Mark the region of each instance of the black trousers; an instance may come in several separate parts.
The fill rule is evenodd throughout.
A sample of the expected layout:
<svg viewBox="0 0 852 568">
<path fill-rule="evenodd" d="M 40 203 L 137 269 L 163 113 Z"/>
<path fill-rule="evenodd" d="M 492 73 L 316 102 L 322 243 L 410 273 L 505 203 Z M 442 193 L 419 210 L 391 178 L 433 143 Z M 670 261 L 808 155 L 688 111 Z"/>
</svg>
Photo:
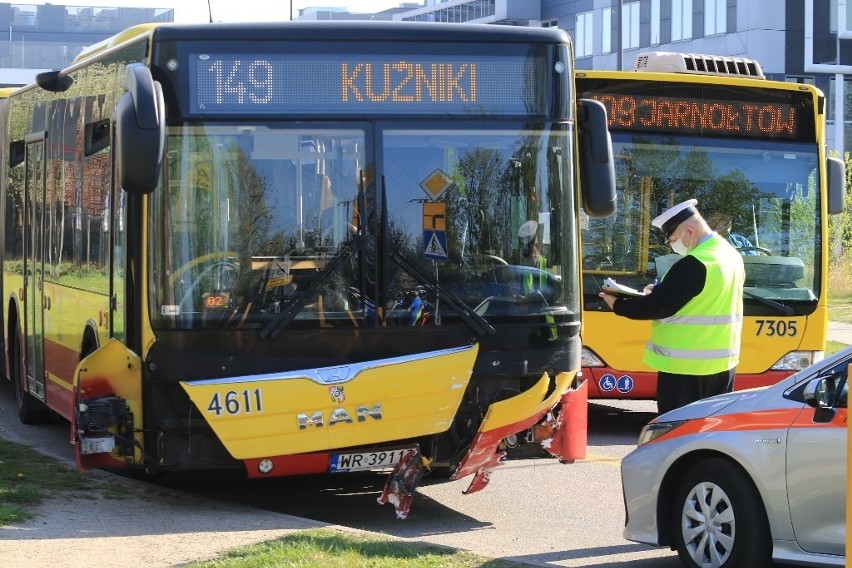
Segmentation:
<svg viewBox="0 0 852 568">
<path fill-rule="evenodd" d="M 687 375 L 670 373 L 659 371 L 657 379 L 657 391 L 658 413 L 662 414 L 701 399 L 732 391 L 735 373 L 735 367 L 727 371 L 710 375 Z"/>
</svg>

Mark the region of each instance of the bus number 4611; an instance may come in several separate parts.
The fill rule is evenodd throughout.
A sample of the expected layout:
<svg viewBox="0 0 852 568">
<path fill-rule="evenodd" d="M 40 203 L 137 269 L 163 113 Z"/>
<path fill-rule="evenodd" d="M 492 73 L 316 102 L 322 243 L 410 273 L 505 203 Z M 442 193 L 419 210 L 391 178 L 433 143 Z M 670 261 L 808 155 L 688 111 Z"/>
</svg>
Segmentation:
<svg viewBox="0 0 852 568">
<path fill-rule="evenodd" d="M 229 391 L 223 395 L 217 392 L 213 396 L 206 410 L 219 416 L 225 413 L 231 415 L 238 415 L 244 413 L 263 412 L 261 389 L 250 390 L 246 389 L 241 392 L 233 391 Z"/>
</svg>

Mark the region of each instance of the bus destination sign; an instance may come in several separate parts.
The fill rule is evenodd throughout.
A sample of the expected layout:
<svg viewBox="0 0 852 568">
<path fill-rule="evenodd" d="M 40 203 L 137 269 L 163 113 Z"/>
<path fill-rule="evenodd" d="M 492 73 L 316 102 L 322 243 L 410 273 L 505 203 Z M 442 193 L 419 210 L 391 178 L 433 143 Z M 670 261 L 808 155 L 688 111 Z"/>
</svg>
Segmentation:
<svg viewBox="0 0 852 568">
<path fill-rule="evenodd" d="M 795 106 L 791 104 L 766 102 L 725 101 L 690 98 L 641 96 L 626 94 L 591 94 L 587 95 L 605 105 L 609 118 L 609 124 L 612 129 L 645 130 L 659 132 L 676 132 L 682 134 L 693 134 L 782 139 L 797 139 L 799 132 L 799 121 Z"/>
<path fill-rule="evenodd" d="M 543 94 L 546 82 L 534 56 L 482 56 L 372 55 L 359 57 L 307 54 L 191 54 L 190 110 L 194 114 L 224 114 L 239 113 L 262 114 L 293 114 L 312 113 L 335 114 L 369 113 L 386 114 L 481 114 L 496 113 L 522 115 L 544 114 Z"/>
</svg>

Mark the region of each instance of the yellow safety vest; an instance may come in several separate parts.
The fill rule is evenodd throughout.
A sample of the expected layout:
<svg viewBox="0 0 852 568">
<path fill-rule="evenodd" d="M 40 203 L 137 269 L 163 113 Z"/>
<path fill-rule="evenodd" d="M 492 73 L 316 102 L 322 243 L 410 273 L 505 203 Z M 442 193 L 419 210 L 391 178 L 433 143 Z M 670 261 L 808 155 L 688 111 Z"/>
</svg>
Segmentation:
<svg viewBox="0 0 852 568">
<path fill-rule="evenodd" d="M 538 265 L 539 272 L 538 277 L 538 288 L 535 287 L 535 277 L 530 273 L 525 276 L 523 284 L 524 294 L 526 295 L 532 293 L 535 289 L 542 290 L 542 289 L 547 281 L 547 260 L 544 256 L 539 256 Z M 556 339 L 558 334 L 555 324 L 555 320 L 552 315 L 547 315 L 545 318 L 550 327 L 549 332 L 551 339 Z"/>
<path fill-rule="evenodd" d="M 651 337 L 645 348 L 644 362 L 659 371 L 688 375 L 708 375 L 722 372 L 737 366 L 739 359 L 743 314 L 742 291 L 745 277 L 741 254 L 715 233 L 689 253 L 706 266 L 707 274 L 704 289 L 673 316 L 652 322 Z"/>
<path fill-rule="evenodd" d="M 525 295 L 530 293 L 537 289 L 541 290 L 547 281 L 547 274 L 546 270 L 547 260 L 544 256 L 539 256 L 538 263 L 539 274 L 538 275 L 538 288 L 535 287 L 535 281 L 533 273 L 528 273 L 525 277 L 523 283 L 523 292 Z"/>
</svg>

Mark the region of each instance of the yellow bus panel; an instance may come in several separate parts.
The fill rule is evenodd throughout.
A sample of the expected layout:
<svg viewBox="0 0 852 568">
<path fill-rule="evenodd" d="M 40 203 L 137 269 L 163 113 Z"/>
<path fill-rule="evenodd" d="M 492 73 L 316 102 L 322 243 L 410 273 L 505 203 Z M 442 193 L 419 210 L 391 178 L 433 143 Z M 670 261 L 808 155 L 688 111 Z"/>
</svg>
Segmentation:
<svg viewBox="0 0 852 568">
<path fill-rule="evenodd" d="M 249 378 L 180 383 L 231 455 L 237 459 L 243 459 L 294 454 L 397 440 L 442 432 L 449 428 L 471 376 L 478 349 L 477 344 L 468 348 L 421 354 L 417 359 L 386 364 L 381 361 L 364 369 L 351 380 L 344 383 L 321 384 L 308 377 L 277 378 L 266 376 L 257 380 Z"/>
</svg>

